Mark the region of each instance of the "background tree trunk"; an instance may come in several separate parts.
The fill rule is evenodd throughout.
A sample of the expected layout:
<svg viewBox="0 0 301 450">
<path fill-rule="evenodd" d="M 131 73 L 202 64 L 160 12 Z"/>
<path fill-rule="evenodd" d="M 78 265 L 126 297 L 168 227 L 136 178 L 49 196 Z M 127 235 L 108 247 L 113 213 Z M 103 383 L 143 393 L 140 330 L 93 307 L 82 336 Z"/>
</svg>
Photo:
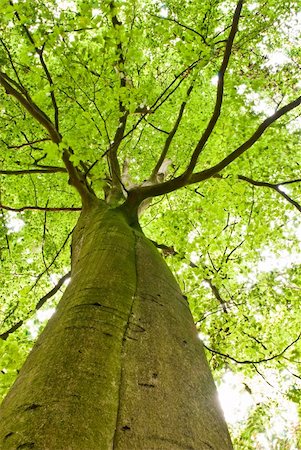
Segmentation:
<svg viewBox="0 0 301 450">
<path fill-rule="evenodd" d="M 97 450 L 206 449 L 227 450 L 232 448 L 228 433 L 216 396 L 216 389 L 187 303 L 170 271 L 157 251 L 138 229 L 131 227 L 122 213 L 99 204 L 83 211 L 75 231 L 72 248 L 72 277 L 55 313 L 42 333 L 2 405 L 0 417 L 0 449 Z"/>
</svg>

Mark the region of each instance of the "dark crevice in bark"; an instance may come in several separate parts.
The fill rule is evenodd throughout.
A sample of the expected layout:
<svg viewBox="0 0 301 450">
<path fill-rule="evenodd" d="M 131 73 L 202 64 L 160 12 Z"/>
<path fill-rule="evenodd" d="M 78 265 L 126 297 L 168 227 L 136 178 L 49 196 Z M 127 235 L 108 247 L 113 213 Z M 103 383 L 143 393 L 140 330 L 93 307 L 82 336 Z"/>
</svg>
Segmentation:
<svg viewBox="0 0 301 450">
<path fill-rule="evenodd" d="M 87 326 L 81 325 L 75 326 L 77 325 L 71 325 L 73 326 L 68 326 L 64 327 L 64 330 L 69 329 L 80 329 L 78 330 L 84 329 L 97 330 L 97 328 L 92 326 Z"/>
<path fill-rule="evenodd" d="M 137 241 L 138 237 L 135 230 L 133 228 L 134 244 L 134 255 L 135 277 L 135 285 L 132 300 L 131 306 L 128 314 L 128 318 L 124 328 L 124 332 L 122 340 L 121 352 L 120 363 L 120 378 L 119 382 L 118 403 L 115 430 L 113 438 L 113 450 L 118 448 L 118 433 L 120 425 L 121 417 L 121 405 L 123 393 L 124 378 L 123 369 L 123 363 L 125 354 L 125 350 L 126 340 L 129 338 L 133 340 L 128 334 L 131 325 L 130 319 L 132 314 L 134 303 L 136 299 L 137 295 L 138 276 L 137 261 Z M 138 325 L 143 332 L 146 330 Z"/>
<path fill-rule="evenodd" d="M 64 330 L 71 329 L 69 330 L 74 330 L 79 329 L 77 330 L 87 329 L 92 330 L 99 331 L 99 328 L 98 328 L 94 326 L 87 326 L 81 325 L 75 326 L 77 325 L 70 325 L 72 326 L 68 326 L 64 327 Z M 108 322 L 102 321 L 98 321 L 104 325 L 107 325 L 117 329 L 124 329 L 116 325 Z"/>
<path fill-rule="evenodd" d="M 128 335 L 124 338 L 124 341 L 129 340 L 139 341 L 138 340 L 138 339 Z"/>
<path fill-rule="evenodd" d="M 162 278 L 158 276 L 156 279 L 158 280 L 158 285 L 163 282 L 164 283 L 174 290 L 175 294 L 174 296 L 175 300 L 177 300 L 182 304 L 184 305 L 190 310 L 187 300 L 182 296 L 178 298 L 177 293 L 177 292 L 172 284 L 170 283 L 162 277 Z M 149 297 L 153 297 L 146 291 L 142 291 L 141 293 L 141 297 L 145 298 Z M 159 295 L 158 296 L 159 298 Z"/>
<path fill-rule="evenodd" d="M 14 433 L 15 432 L 10 432 L 8 433 L 4 436 L 4 438 L 5 440 L 12 436 Z"/>
<path fill-rule="evenodd" d="M 28 406 L 28 404 L 24 409 L 24 411 L 28 411 L 37 409 L 38 408 L 42 407 L 42 405 L 38 404 L 34 404 L 34 403 Z"/>
<path fill-rule="evenodd" d="M 138 385 L 142 387 L 150 388 L 154 388 L 157 387 L 153 384 L 147 383 L 142 383 L 138 382 Z"/>
<path fill-rule="evenodd" d="M 128 324 L 128 330 L 129 330 L 133 331 L 131 332 L 142 333 L 146 331 L 145 328 L 144 328 L 140 325 L 136 323 L 132 322 L 129 321 Z M 129 327 L 133 326 L 137 328 L 136 329 L 132 329 Z"/>
<path fill-rule="evenodd" d="M 78 305 L 74 305 L 72 308 L 78 309 L 84 307 L 100 308 L 103 311 L 101 312 L 105 312 L 109 314 L 114 314 L 114 316 L 120 318 L 121 320 L 125 320 L 123 319 L 128 316 L 126 315 L 128 314 L 124 313 L 116 308 L 103 305 L 98 302 L 94 302 L 96 303 L 86 303 Z"/>
<path fill-rule="evenodd" d="M 144 299 L 147 300 L 148 300 L 157 304 L 163 307 L 165 307 L 165 305 L 164 304 L 159 302 L 156 298 L 156 297 L 149 294 L 146 296 L 145 294 Z M 160 294 L 158 294 L 158 297 L 160 297 Z"/>
<path fill-rule="evenodd" d="M 35 444 L 32 442 L 27 442 L 29 443 L 25 443 L 18 446 L 16 450 L 18 450 L 29 449 L 34 448 Z"/>
</svg>

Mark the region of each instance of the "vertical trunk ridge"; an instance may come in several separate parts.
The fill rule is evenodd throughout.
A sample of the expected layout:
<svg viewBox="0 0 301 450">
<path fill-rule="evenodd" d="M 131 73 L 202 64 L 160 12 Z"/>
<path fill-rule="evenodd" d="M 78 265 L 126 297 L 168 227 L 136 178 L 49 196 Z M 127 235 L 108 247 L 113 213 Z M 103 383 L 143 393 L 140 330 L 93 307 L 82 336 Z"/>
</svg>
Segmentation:
<svg viewBox="0 0 301 450">
<path fill-rule="evenodd" d="M 135 301 L 137 296 L 137 282 L 138 278 L 137 263 L 137 238 L 136 232 L 133 228 L 134 244 L 134 256 L 135 278 L 135 285 L 134 292 L 132 297 L 132 301 L 129 312 L 126 324 L 125 323 L 124 331 L 122 339 L 120 357 L 120 375 L 118 395 L 118 404 L 116 418 L 116 423 L 113 440 L 113 445 L 112 450 L 117 449 L 118 442 L 117 437 L 118 429 L 120 425 L 121 419 L 121 404 L 123 395 L 124 373 L 124 369 L 123 365 L 125 354 L 125 344 L 128 337 L 128 332 L 130 325 L 130 323 Z"/>
</svg>

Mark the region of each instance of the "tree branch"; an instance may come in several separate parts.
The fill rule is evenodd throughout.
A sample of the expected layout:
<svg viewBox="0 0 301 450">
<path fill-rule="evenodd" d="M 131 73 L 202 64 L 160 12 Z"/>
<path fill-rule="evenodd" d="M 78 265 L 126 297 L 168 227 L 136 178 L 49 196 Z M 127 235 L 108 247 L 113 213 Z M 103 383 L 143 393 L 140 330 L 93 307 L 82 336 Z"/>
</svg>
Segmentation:
<svg viewBox="0 0 301 450">
<path fill-rule="evenodd" d="M 288 184 L 296 182 L 301 181 L 301 180 L 295 180 L 282 183 L 273 184 L 271 183 L 260 181 L 256 181 L 248 177 L 242 175 L 238 175 L 238 179 L 244 181 L 245 181 L 252 185 L 256 186 L 267 187 L 274 190 L 279 194 L 291 204 L 300 212 L 301 212 L 301 205 L 297 202 L 280 189 L 280 187 L 284 184 Z"/>
<path fill-rule="evenodd" d="M 247 360 L 239 360 L 229 355 L 210 348 L 203 343 L 203 345 L 206 349 L 212 353 L 225 357 L 239 364 L 258 364 L 276 359 L 280 357 L 291 347 L 300 339 L 301 335 L 301 333 L 300 333 L 295 340 L 285 347 L 279 354 L 272 356 L 268 358 L 264 358 L 257 361 Z"/>
<path fill-rule="evenodd" d="M 202 40 L 204 44 L 208 46 L 208 44 L 205 37 L 200 33 L 194 29 L 181 23 L 175 19 L 168 17 L 158 16 L 154 14 L 149 14 L 152 16 L 159 19 L 163 20 L 170 21 L 187 30 L 199 36 Z"/>
<path fill-rule="evenodd" d="M 46 169 L 38 169 L 10 170 L 0 170 L 0 175 L 20 175 L 38 173 L 67 173 L 67 171 L 65 168 L 55 167 L 49 167 L 49 169 L 45 168 Z"/>
<path fill-rule="evenodd" d="M 174 93 L 181 85 L 184 81 L 185 80 L 185 76 L 183 76 L 181 80 L 176 85 L 166 96 L 166 97 L 163 98 L 161 102 L 157 104 L 155 108 L 151 109 L 152 113 L 153 113 L 163 105 Z"/>
<path fill-rule="evenodd" d="M 116 130 L 114 138 L 112 143 L 109 147 L 107 154 L 111 175 L 112 179 L 112 183 L 113 187 L 122 189 L 121 180 L 121 171 L 117 155 L 118 150 L 124 135 L 128 114 L 128 112 L 125 107 L 122 101 L 119 99 L 119 110 L 121 115 L 118 126 Z M 122 89 L 126 88 L 127 82 L 126 76 L 124 72 L 125 58 L 124 59 L 123 48 L 120 40 L 117 44 L 117 52 L 119 55 L 116 68 L 120 78 L 120 88 Z M 116 32 L 119 30 L 116 28 L 122 26 L 122 22 L 119 21 L 116 14 L 113 12 L 115 6 L 113 0 L 110 4 L 111 12 L 115 15 L 112 15 L 112 23 L 113 27 Z"/>
<path fill-rule="evenodd" d="M 57 144 L 61 143 L 62 137 L 49 118 L 31 99 L 25 98 L 23 94 L 14 88 L 9 81 L 11 79 L 5 74 L 0 71 L 0 83 L 5 89 L 6 93 L 16 98 L 25 108 L 30 114 L 34 118 L 49 132 L 52 141 Z M 62 158 L 70 177 L 70 184 L 73 185 L 81 196 L 83 204 L 89 203 L 94 196 L 94 194 L 89 187 L 83 175 L 72 163 L 70 159 L 71 149 L 64 149 Z"/>
<path fill-rule="evenodd" d="M 214 285 L 211 279 L 207 278 L 203 280 L 209 285 L 209 286 L 215 298 L 217 299 L 220 304 L 222 308 L 224 313 L 228 313 L 225 300 L 222 298 L 219 290 L 216 285 Z"/>
<path fill-rule="evenodd" d="M 178 177 L 159 184 L 148 186 L 141 186 L 130 191 L 129 192 L 128 202 L 140 202 L 149 197 L 153 197 L 166 194 L 185 186 L 204 181 L 214 176 L 217 174 L 243 154 L 243 153 L 254 145 L 268 128 L 281 117 L 301 104 L 301 96 L 300 96 L 277 111 L 271 116 L 264 120 L 250 138 L 225 158 L 217 164 L 208 169 L 202 171 L 191 175 L 189 179 L 186 179 L 185 172 Z"/>
<path fill-rule="evenodd" d="M 93 201 L 96 197 L 92 189 L 88 184 L 84 175 L 81 171 L 74 166 L 70 159 L 71 153 L 72 155 L 72 150 L 69 148 L 63 151 L 62 158 L 67 170 L 69 174 L 69 183 L 76 188 L 81 197 L 83 205 L 88 204 Z"/>
<path fill-rule="evenodd" d="M 15 16 L 22 25 L 21 25 L 27 36 L 30 42 L 33 46 L 38 56 L 43 69 L 50 87 L 50 94 L 53 107 L 54 111 L 54 121 L 56 130 L 59 132 L 59 121 L 58 117 L 59 113 L 55 96 L 53 88 L 54 88 L 54 84 L 50 73 L 43 56 L 43 52 L 45 47 L 45 42 L 41 48 L 38 48 L 32 35 L 27 27 L 21 20 L 19 13 L 16 11 L 14 11 Z M 10 4 L 14 7 L 14 3 L 10 0 Z"/>
<path fill-rule="evenodd" d="M 21 212 L 25 210 L 42 211 L 50 211 L 54 212 L 69 211 L 80 211 L 83 209 L 79 207 L 49 207 L 29 206 L 24 206 L 19 208 L 15 208 L 0 204 L 0 209 L 3 209 L 9 211 Z"/>
<path fill-rule="evenodd" d="M 161 129 L 145 119 L 144 119 L 146 123 L 156 130 L 162 133 L 169 135 L 169 132 L 162 129 Z"/>
<path fill-rule="evenodd" d="M 189 184 L 193 184 L 193 183 L 207 179 L 218 173 L 234 161 L 257 142 L 267 128 L 271 126 L 274 122 L 287 113 L 297 107 L 301 104 L 301 96 L 296 99 L 278 110 L 271 116 L 264 120 L 253 134 L 249 139 L 216 165 L 210 168 L 200 172 L 192 175 L 190 179 Z"/>
<path fill-rule="evenodd" d="M 204 278 L 204 281 L 207 283 L 211 290 L 213 295 L 220 304 L 222 308 L 224 313 L 228 313 L 228 311 L 226 307 L 226 302 L 222 297 L 219 290 L 215 284 L 214 284 L 210 278 Z M 168 246 L 164 244 L 158 244 L 157 242 L 153 241 L 152 242 L 157 248 L 161 249 L 163 254 L 166 256 L 175 256 L 180 254 L 175 250 L 173 246 Z M 199 266 L 191 261 L 189 261 L 189 266 L 194 269 L 199 267 Z M 206 269 L 206 267 L 203 263 L 201 268 Z M 184 259 L 183 257 L 180 259 Z"/>
<path fill-rule="evenodd" d="M 47 138 L 38 139 L 33 141 L 24 143 L 19 145 L 13 146 L 7 146 L 8 149 L 20 149 L 27 146 L 31 146 L 37 143 L 48 141 L 51 139 L 47 137 Z"/>
<path fill-rule="evenodd" d="M 229 36 L 227 42 L 224 54 L 223 59 L 218 76 L 218 81 L 216 97 L 216 101 L 213 114 L 212 115 L 208 125 L 204 132 L 195 149 L 193 153 L 189 164 L 185 172 L 185 177 L 188 178 L 192 173 L 196 165 L 199 156 L 206 143 L 214 129 L 220 115 L 223 100 L 224 84 L 224 78 L 231 54 L 234 40 L 236 34 L 238 30 L 238 25 L 242 8 L 243 2 L 245 0 L 239 0 L 236 7 Z"/>
<path fill-rule="evenodd" d="M 4 333 L 0 334 L 0 339 L 5 340 L 9 337 L 10 333 L 11 334 L 21 327 L 24 323 L 30 316 L 33 313 L 39 310 L 45 303 L 49 298 L 53 297 L 65 282 L 66 280 L 70 278 L 71 274 L 71 272 L 69 272 L 63 276 L 58 282 L 55 287 L 39 300 L 34 309 L 30 311 L 29 312 L 25 318 L 16 323 Z"/>
<path fill-rule="evenodd" d="M 159 170 L 166 157 L 168 151 L 174 137 L 177 131 L 183 116 L 186 105 L 189 97 L 193 88 L 192 84 L 188 89 L 186 94 L 186 98 L 185 100 L 181 105 L 176 121 L 172 130 L 168 134 L 168 136 L 165 142 L 162 152 L 150 178 L 151 180 L 155 180 Z"/>
<path fill-rule="evenodd" d="M 9 49 L 3 40 L 3 39 L 0 38 L 0 41 L 6 52 L 11 65 L 17 79 L 20 87 L 22 88 L 22 91 L 26 97 L 28 94 L 26 89 L 22 83 L 17 70 L 14 63 Z"/>
<path fill-rule="evenodd" d="M 175 77 L 157 98 L 153 104 L 151 105 L 149 110 L 153 112 L 161 106 L 166 100 L 179 86 L 183 80 L 185 76 L 185 74 L 190 73 L 197 65 L 200 61 L 201 60 L 200 58 L 196 60 L 183 70 L 177 75 Z M 123 139 L 124 139 L 135 130 L 148 113 L 149 112 L 145 112 L 136 123 L 123 137 Z M 183 78 L 178 84 L 172 91 L 172 92 L 168 94 L 166 98 L 163 99 L 161 103 L 157 105 L 169 90 L 177 81 L 180 77 L 184 77 Z"/>
<path fill-rule="evenodd" d="M 30 114 L 33 117 L 48 131 L 52 141 L 57 144 L 61 142 L 62 138 L 50 119 L 30 98 L 30 100 L 26 97 L 24 97 L 23 93 L 17 90 L 12 86 L 12 82 L 6 74 L 0 71 L 0 83 L 4 88 L 7 94 L 11 95 L 17 99 L 25 108 Z M 8 78 L 10 81 L 9 83 Z"/>
<path fill-rule="evenodd" d="M 5 73 L 0 72 L 0 83 L 4 88 L 7 94 L 14 96 L 37 121 L 48 131 L 52 141 L 58 145 L 62 140 L 62 137 L 58 129 L 58 110 L 53 90 L 53 81 L 50 73 L 44 59 L 43 55 L 44 45 L 40 50 L 36 45 L 32 36 L 25 24 L 21 24 L 30 42 L 38 55 L 50 87 L 51 92 L 50 92 L 55 115 L 55 124 L 53 124 L 51 120 L 32 100 L 22 86 L 20 86 L 6 75 Z M 94 194 L 88 185 L 85 178 L 77 168 L 72 163 L 70 159 L 71 149 L 64 149 L 62 157 L 70 177 L 70 184 L 74 186 L 81 196 L 83 204 L 88 203 Z M 21 18 L 16 10 L 14 13 L 18 21 L 22 23 Z M 10 0 L 10 4 L 14 7 L 12 0 Z"/>
</svg>

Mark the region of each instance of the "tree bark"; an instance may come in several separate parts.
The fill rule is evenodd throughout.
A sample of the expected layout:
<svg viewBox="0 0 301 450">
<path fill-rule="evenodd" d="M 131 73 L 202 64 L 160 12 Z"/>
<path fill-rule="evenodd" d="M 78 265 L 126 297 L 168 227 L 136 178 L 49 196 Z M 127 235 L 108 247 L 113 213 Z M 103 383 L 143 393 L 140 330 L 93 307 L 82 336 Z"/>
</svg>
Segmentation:
<svg viewBox="0 0 301 450">
<path fill-rule="evenodd" d="M 119 209 L 111 210 L 100 203 L 83 211 L 76 228 L 72 246 L 72 271 L 71 280 L 54 314 L 39 338 L 2 405 L 0 416 L 0 449 L 5 450 L 21 449 L 54 450 L 112 450 L 205 449 L 228 450 L 232 448 L 227 428 L 218 403 L 214 383 L 187 303 L 170 271 L 156 249 L 137 227 L 130 226 L 124 214 Z"/>
</svg>

